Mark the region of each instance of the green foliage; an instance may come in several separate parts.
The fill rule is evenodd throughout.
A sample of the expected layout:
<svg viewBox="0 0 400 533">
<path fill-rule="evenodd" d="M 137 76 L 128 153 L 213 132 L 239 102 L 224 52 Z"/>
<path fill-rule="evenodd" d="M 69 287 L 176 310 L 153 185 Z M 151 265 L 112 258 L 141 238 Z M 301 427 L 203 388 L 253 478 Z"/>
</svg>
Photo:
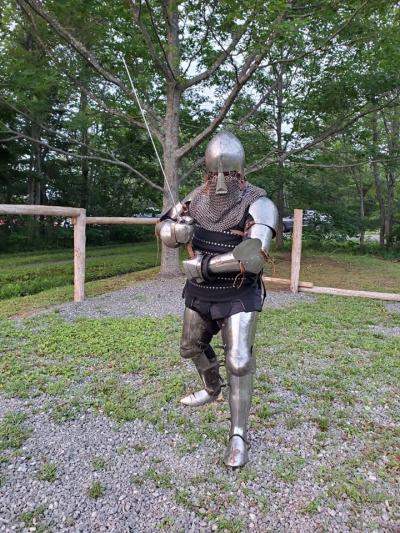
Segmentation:
<svg viewBox="0 0 400 533">
<path fill-rule="evenodd" d="M 280 0 L 266 0 L 260 3 L 233 0 L 217 2 L 210 11 L 206 3 L 185 1 L 171 5 L 169 16 L 177 18 L 179 40 L 174 44 L 170 31 L 175 25 L 166 20 L 160 3 L 143 6 L 140 19 L 153 46 L 147 44 L 126 3 L 79 2 L 75 0 L 52 2 L 45 8 L 84 45 L 110 75 L 103 76 L 87 60 L 88 54 L 68 45 L 41 16 L 25 17 L 11 0 L 3 0 L 0 59 L 0 82 L 3 89 L 0 102 L 1 139 L 0 146 L 0 202 L 12 203 L 33 202 L 87 207 L 89 215 L 127 215 L 162 206 L 162 191 L 149 186 L 132 167 L 162 187 L 163 178 L 146 132 L 137 125 L 141 118 L 123 71 L 120 54 L 125 55 L 142 102 L 147 106 L 151 127 L 160 131 L 155 141 L 164 148 L 163 133 L 171 130 L 170 115 L 177 119 L 177 133 L 168 139 L 172 148 L 163 153 L 167 170 L 174 167 L 173 156 L 183 144 L 196 137 L 218 115 L 228 94 L 232 96 L 223 125 L 239 135 L 247 151 L 249 168 L 259 161 L 261 169 L 251 177 L 277 201 L 281 211 L 296 207 L 311 208 L 332 216 L 336 234 L 356 235 L 365 230 L 386 227 L 386 246 L 391 247 L 398 243 L 399 193 L 398 131 L 398 105 L 399 23 L 394 2 L 387 0 L 368 2 L 349 0 L 339 2 L 303 3 L 300 7 Z M 0 241 L 0 249 L 27 249 L 30 245 L 61 246 L 70 242 L 70 232 L 48 226 L 45 234 L 32 222 L 20 229 L 13 220 Z M 149 230 L 90 228 L 87 239 L 94 244 L 145 238 Z M 260 63 L 241 91 L 237 90 L 236 79 L 247 59 L 259 58 Z M 178 158 L 179 176 L 203 153 L 207 136 L 182 158 Z M 226 60 L 218 62 L 222 42 L 227 44 L 243 30 L 244 34 Z M 193 72 L 209 71 L 203 82 L 184 90 Z M 191 176 L 182 187 L 183 194 L 199 182 L 202 171 Z M 378 139 L 373 139 L 371 117 L 376 117 Z M 371 162 L 375 159 L 379 168 L 376 177 Z M 167 115 L 166 102 L 176 107 Z M 379 221 L 380 212 L 387 213 L 386 221 Z M 119 77 L 115 85 L 109 81 L 112 76 Z M 380 113 L 371 113 L 375 104 Z M 178 83 L 170 84 L 171 75 Z"/>
<path fill-rule="evenodd" d="M 30 250 L 36 252 L 41 250 L 54 249 L 73 248 L 73 227 L 63 227 L 57 224 L 57 219 L 53 217 L 49 217 L 43 221 L 30 220 L 25 216 L 23 221 L 9 226 L 6 225 L 0 226 L 0 252 L 25 252 Z M 154 238 L 154 227 L 151 225 L 138 225 L 134 226 L 124 225 L 96 226 L 88 225 L 86 229 L 86 244 L 89 246 L 104 246 L 116 243 L 134 243 L 150 241 Z"/>
<path fill-rule="evenodd" d="M 283 459 L 277 467 L 275 471 L 275 476 L 279 479 L 287 483 L 292 483 L 298 478 L 299 472 L 305 464 L 305 460 L 300 457 L 288 457 Z"/>
<path fill-rule="evenodd" d="M 100 457 L 97 457 L 92 460 L 92 465 L 94 470 L 98 471 L 102 471 L 103 470 L 107 467 L 107 463 L 106 460 Z"/>
<path fill-rule="evenodd" d="M 48 530 L 46 526 L 42 524 L 38 525 L 38 521 L 43 517 L 45 511 L 45 507 L 42 505 L 40 505 L 31 511 L 27 511 L 20 514 L 19 519 L 24 523 L 26 527 L 35 527 L 35 531 L 39 531 L 42 533 Z"/>
</svg>

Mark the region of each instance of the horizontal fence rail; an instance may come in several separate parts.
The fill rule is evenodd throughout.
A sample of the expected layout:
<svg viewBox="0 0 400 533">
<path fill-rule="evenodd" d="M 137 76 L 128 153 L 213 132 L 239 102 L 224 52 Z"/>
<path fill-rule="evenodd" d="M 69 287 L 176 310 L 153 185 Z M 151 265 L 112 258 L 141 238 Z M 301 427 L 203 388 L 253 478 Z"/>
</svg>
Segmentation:
<svg viewBox="0 0 400 533">
<path fill-rule="evenodd" d="M 11 215 L 55 216 L 69 217 L 73 217 L 80 216 L 85 210 L 80 208 L 64 207 L 55 206 L 35 205 L 22 205 L 4 204 L 0 204 L 0 214 Z"/>
<path fill-rule="evenodd" d="M 74 228 L 74 302 L 82 302 L 84 298 L 86 247 L 86 224 L 104 225 L 111 224 L 148 225 L 155 225 L 160 219 L 152 217 L 86 217 L 86 210 L 81 208 L 66 207 L 60 206 L 0 204 L 0 215 L 58 216 L 71 218 Z M 295 209 L 291 261 L 291 279 L 263 276 L 264 282 L 283 286 L 295 293 L 300 292 L 369 298 L 393 301 L 400 301 L 400 294 L 380 292 L 364 291 L 326 287 L 316 287 L 312 282 L 300 281 L 302 221 L 302 210 Z"/>
<path fill-rule="evenodd" d="M 133 225 L 138 224 L 145 225 L 155 225 L 159 220 L 158 218 L 142 217 L 86 217 L 86 224 L 96 224 L 100 225 L 113 224 L 124 224 Z"/>
</svg>

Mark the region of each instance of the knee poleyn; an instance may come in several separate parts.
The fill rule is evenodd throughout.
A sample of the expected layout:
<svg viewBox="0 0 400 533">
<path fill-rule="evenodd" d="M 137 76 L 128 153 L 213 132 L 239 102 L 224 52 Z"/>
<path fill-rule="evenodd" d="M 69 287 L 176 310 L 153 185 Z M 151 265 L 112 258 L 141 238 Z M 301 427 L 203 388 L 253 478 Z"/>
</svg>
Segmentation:
<svg viewBox="0 0 400 533">
<path fill-rule="evenodd" d="M 180 350 L 180 354 L 182 358 L 187 359 L 188 359 L 200 356 L 202 353 L 202 349 L 195 343 L 181 343 Z"/>
<path fill-rule="evenodd" d="M 240 376 L 245 375 L 253 371 L 253 367 L 252 356 L 250 351 L 240 353 L 238 352 L 228 352 L 226 355 L 226 365 L 227 369 L 231 374 Z"/>
</svg>

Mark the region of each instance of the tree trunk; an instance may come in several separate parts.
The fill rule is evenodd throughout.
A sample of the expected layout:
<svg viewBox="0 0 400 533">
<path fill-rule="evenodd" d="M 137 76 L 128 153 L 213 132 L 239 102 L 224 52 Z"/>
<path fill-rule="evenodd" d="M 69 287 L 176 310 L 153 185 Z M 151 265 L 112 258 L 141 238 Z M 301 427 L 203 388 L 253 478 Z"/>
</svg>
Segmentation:
<svg viewBox="0 0 400 533">
<path fill-rule="evenodd" d="M 390 167 L 387 171 L 387 207 L 385 215 L 385 241 L 386 247 L 390 247 L 392 243 L 392 239 L 394 211 L 394 192 L 395 182 L 396 182 L 394 173 Z"/>
<path fill-rule="evenodd" d="M 81 128 L 81 139 L 82 143 L 81 150 L 81 155 L 84 157 L 81 161 L 81 178 L 80 199 L 78 207 L 88 209 L 89 192 L 89 188 L 88 184 L 89 180 L 89 162 L 85 158 L 88 154 L 88 129 L 85 120 L 85 122 Z M 81 91 L 80 96 L 79 112 L 86 118 L 86 114 L 88 102 L 87 94 Z"/>
<path fill-rule="evenodd" d="M 360 220 L 361 224 L 360 237 L 360 246 L 363 246 L 365 242 L 365 212 L 364 199 L 364 195 L 365 194 L 361 193 L 360 198 Z"/>
<path fill-rule="evenodd" d="M 41 149 L 40 145 L 36 143 L 32 143 L 30 162 L 30 175 L 28 179 L 28 203 L 30 204 L 39 205 L 41 201 L 41 178 L 42 172 Z M 35 124 L 31 124 L 31 136 L 35 139 L 40 139 L 40 127 Z"/>
<path fill-rule="evenodd" d="M 173 0 L 169 0 L 167 5 L 168 33 L 168 44 L 167 57 L 169 67 L 174 76 L 167 81 L 167 92 L 166 111 L 164 125 L 165 136 L 163 150 L 165 178 L 164 183 L 163 208 L 166 209 L 175 205 L 178 201 L 178 171 L 180 162 L 176 154 L 179 146 L 179 131 L 180 109 L 181 92 L 177 85 L 177 80 L 179 76 L 179 24 L 177 3 Z M 162 244 L 160 276 L 165 277 L 174 277 L 182 275 L 179 265 L 179 249 L 171 249 Z"/>
<path fill-rule="evenodd" d="M 164 163 L 164 167 L 166 178 L 164 184 L 163 207 L 164 211 L 178 202 L 178 171 L 179 161 L 176 154 L 178 148 L 179 130 L 180 93 L 173 82 L 168 88 L 167 99 L 167 106 L 165 122 Z M 181 275 L 181 271 L 179 267 L 179 249 L 171 249 L 162 244 L 161 263 L 160 275 L 163 277 L 175 277 Z"/>
<path fill-rule="evenodd" d="M 282 71 L 283 67 L 279 65 L 276 70 L 277 104 L 276 129 L 277 139 L 277 149 L 278 157 L 281 158 L 284 152 L 283 145 L 282 131 L 283 119 L 283 73 Z M 278 224 L 276 236 L 276 246 L 279 250 L 283 245 L 283 223 L 282 221 L 284 213 L 284 163 L 280 160 L 278 164 L 280 174 L 278 177 L 279 188 L 277 194 L 277 199 L 276 203 L 278 211 Z"/>
<path fill-rule="evenodd" d="M 372 118 L 372 156 L 373 162 L 371 163 L 372 169 L 375 185 L 376 193 L 379 205 L 380 215 L 380 233 L 379 238 L 380 246 L 384 246 L 385 242 L 385 227 L 386 211 L 382 187 L 380 171 L 377 160 L 379 153 L 379 140 L 377 118 L 377 114 L 378 113 L 374 112 Z"/>
<path fill-rule="evenodd" d="M 358 168 L 353 168 L 351 171 L 355 184 L 359 200 L 360 222 L 360 236 L 359 240 L 360 246 L 363 246 L 365 242 L 365 196 L 368 189 L 364 186 L 362 170 Z"/>
<path fill-rule="evenodd" d="M 399 153 L 400 115 L 399 113 L 400 107 L 399 106 L 386 110 L 382 110 L 382 113 L 387 140 L 387 148 L 389 159 L 389 161 L 386 166 L 386 190 L 387 196 L 386 205 L 387 207 L 385 221 L 385 238 L 386 246 L 389 247 L 392 245 L 393 237 L 393 224 L 394 216 L 395 194 L 395 190 L 397 178 L 397 166 L 396 159 Z"/>
</svg>

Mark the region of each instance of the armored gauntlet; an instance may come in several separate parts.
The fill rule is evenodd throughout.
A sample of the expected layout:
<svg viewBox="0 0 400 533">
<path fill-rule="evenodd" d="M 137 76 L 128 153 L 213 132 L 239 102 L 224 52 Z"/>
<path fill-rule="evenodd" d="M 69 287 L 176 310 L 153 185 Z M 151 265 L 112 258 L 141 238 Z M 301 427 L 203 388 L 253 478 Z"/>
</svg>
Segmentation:
<svg viewBox="0 0 400 533">
<path fill-rule="evenodd" d="M 186 244 L 190 242 L 192 238 L 194 229 L 193 224 L 193 219 L 185 216 L 180 219 L 180 221 L 176 221 L 169 219 L 163 220 L 157 223 L 155 231 L 157 236 L 160 238 L 165 245 L 171 248 L 176 248 L 183 244 Z"/>
</svg>

